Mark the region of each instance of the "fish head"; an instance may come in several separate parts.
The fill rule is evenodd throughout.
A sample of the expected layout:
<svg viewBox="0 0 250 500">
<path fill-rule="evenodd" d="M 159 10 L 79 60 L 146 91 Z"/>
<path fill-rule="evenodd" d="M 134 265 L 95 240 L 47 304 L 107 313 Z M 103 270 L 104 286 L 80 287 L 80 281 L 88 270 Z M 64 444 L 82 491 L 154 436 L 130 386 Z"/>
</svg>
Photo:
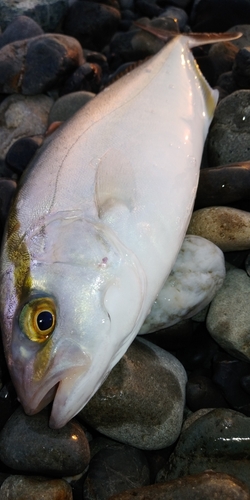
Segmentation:
<svg viewBox="0 0 250 500">
<path fill-rule="evenodd" d="M 106 227 L 86 221 L 81 216 L 69 215 L 62 213 L 30 228 L 22 235 L 18 233 L 17 225 L 7 234 L 2 253 L 1 282 L 2 291 L 1 302 L 1 311 L 4 347 L 11 376 L 21 403 L 27 415 L 37 413 L 53 400 L 50 422 L 51 427 L 58 428 L 63 426 L 82 409 L 97 390 L 110 371 L 127 349 L 140 327 L 144 288 L 144 275 L 135 257 L 120 242 L 112 231 Z"/>
</svg>

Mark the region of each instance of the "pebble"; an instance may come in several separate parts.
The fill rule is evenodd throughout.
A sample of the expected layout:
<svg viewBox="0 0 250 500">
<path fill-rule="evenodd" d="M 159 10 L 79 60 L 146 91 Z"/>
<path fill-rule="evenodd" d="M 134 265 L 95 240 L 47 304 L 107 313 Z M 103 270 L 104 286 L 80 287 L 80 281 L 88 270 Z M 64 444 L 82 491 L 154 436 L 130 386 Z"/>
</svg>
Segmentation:
<svg viewBox="0 0 250 500">
<path fill-rule="evenodd" d="M 185 392 L 186 374 L 183 367 L 175 357 L 151 343 L 141 339 L 137 339 L 131 345 L 119 363 L 115 366 L 102 386 L 78 415 L 92 427 L 107 436 L 124 443 L 146 450 L 158 449 L 166 447 L 173 443 L 179 436 L 182 420 Z"/>
<path fill-rule="evenodd" d="M 193 324 L 191 320 L 187 319 L 188 320 L 183 320 L 171 326 L 166 329 L 162 329 L 156 332 L 151 333 L 145 335 L 145 339 L 151 342 L 168 351 L 174 351 L 177 349 L 184 347 L 188 347 L 193 336 Z"/>
<path fill-rule="evenodd" d="M 162 289 L 159 293 L 153 305 L 150 313 L 147 317 L 139 333 L 143 334 L 165 328 L 174 324 L 182 319 L 186 319 L 193 316 L 208 304 L 222 285 L 225 275 L 224 257 L 220 249 L 207 240 L 203 238 L 188 235 L 184 240 L 176 261 L 172 270 Z"/>
<path fill-rule="evenodd" d="M 147 487 L 136 489 L 113 496 L 108 500 L 134 500 L 135 497 L 138 500 L 178 500 L 182 499 L 189 500 L 214 500 L 220 498 L 220 500 L 250 500 L 249 490 L 244 483 L 240 481 L 232 475 L 207 471 L 194 475 L 189 475 L 162 484 L 158 484 Z"/>
<path fill-rule="evenodd" d="M 49 125 L 57 121 L 64 121 L 68 119 L 84 105 L 95 97 L 95 93 L 84 91 L 77 91 L 79 92 L 74 92 L 61 97 L 57 99 L 51 108 L 48 119 L 48 123 Z"/>
<path fill-rule="evenodd" d="M 216 84 L 216 86 L 219 91 L 219 102 L 223 99 L 237 90 L 238 90 L 236 83 L 233 77 L 232 71 L 227 72 L 223 73 L 218 77 Z"/>
<path fill-rule="evenodd" d="M 209 50 L 208 55 L 212 63 L 214 70 L 215 76 L 216 81 L 221 74 L 232 70 L 233 65 L 237 54 L 239 50 L 233 43 L 229 42 L 222 42 L 218 43 L 212 44 Z"/>
<path fill-rule="evenodd" d="M 101 50 L 111 39 L 117 29 L 121 17 L 120 13 L 117 9 L 101 3 L 86 1 L 84 2 L 77 0 L 68 9 L 63 25 L 64 33 L 77 39 L 81 44 L 85 48 L 93 50 Z"/>
<path fill-rule="evenodd" d="M 129 489 L 141 487 L 150 484 L 150 472 L 147 460 L 142 451 L 127 445 L 115 443 L 97 452 L 91 460 L 86 480 L 84 484 L 83 493 L 84 500 L 108 500 L 110 496 Z M 112 469 L 112 474 L 109 473 Z"/>
<path fill-rule="evenodd" d="M 0 158 L 4 159 L 11 145 L 18 139 L 23 137 L 44 134 L 47 128 L 48 117 L 50 109 L 53 103 L 53 99 L 45 95 L 30 96 L 16 95 L 12 95 L 5 98 L 3 102 L 0 105 Z"/>
<path fill-rule="evenodd" d="M 25 170 L 38 149 L 41 145 L 44 139 L 40 136 L 36 137 L 27 137 L 21 138 L 14 142 L 8 151 L 5 160 L 7 164 L 11 170 L 19 175 Z"/>
<path fill-rule="evenodd" d="M 2 237 L 5 223 L 6 221 L 10 206 L 17 187 L 17 185 L 16 181 L 9 179 L 0 179 L 0 237 Z"/>
<path fill-rule="evenodd" d="M 101 68 L 98 64 L 86 62 L 77 68 L 66 80 L 63 84 L 60 89 L 60 95 L 63 95 L 78 91 L 87 91 L 93 93 L 99 92 L 102 82 L 102 72 Z"/>
<path fill-rule="evenodd" d="M 12 415 L 4 426 L 0 433 L 0 460 L 9 467 L 15 470 L 28 472 L 41 475 L 47 475 L 58 477 L 73 476 L 83 472 L 90 460 L 90 454 L 88 442 L 84 432 L 79 424 L 75 420 L 71 420 L 66 426 L 60 429 L 54 430 L 48 427 L 49 415 L 49 410 L 44 410 L 37 414 L 32 416 L 26 416 L 20 406 Z"/>
<path fill-rule="evenodd" d="M 238 25 L 234 25 L 230 28 L 229 28 L 228 32 L 238 32 L 242 33 L 242 36 L 241 37 L 237 39 L 232 41 L 232 42 L 236 47 L 241 48 L 246 47 L 250 45 L 250 24 L 240 24 Z"/>
<path fill-rule="evenodd" d="M 0 19 L 0 26 L 3 31 L 16 17 L 23 15 L 33 18 L 41 27 L 45 31 L 52 31 L 56 28 L 66 12 L 67 6 L 67 0 L 34 0 L 27 2 L 27 0 L 19 0 L 12 2 L 8 0 L 0 0 L 0 10 L 1 14 Z"/>
<path fill-rule="evenodd" d="M 20 500 L 73 500 L 72 490 L 69 484 L 65 481 L 61 479 L 53 479 L 35 476 L 31 477 L 19 475 L 14 475 L 8 477 L 3 483 L 0 489 L 0 500 L 16 500 L 17 498 Z"/>
<path fill-rule="evenodd" d="M 246 23 L 250 23 L 250 5 L 249 0 L 195 0 L 192 7 L 191 16 L 191 27 L 193 31 L 200 32 L 224 32 L 236 24 Z"/>
<path fill-rule="evenodd" d="M 13 20 L 7 27 L 2 34 L 0 38 L 0 49 L 5 45 L 9 44 L 18 40 L 26 40 L 24 39 L 35 37 L 43 34 L 43 30 L 34 20 L 29 17 L 25 16 L 19 16 Z"/>
<path fill-rule="evenodd" d="M 212 338 L 205 327 L 204 322 L 194 329 L 191 337 L 189 337 L 188 346 L 183 342 L 182 346 L 175 348 L 175 354 L 184 367 L 188 372 L 193 372 L 205 375 L 206 371 L 210 371 L 212 365 L 212 361 L 218 350 L 218 345 Z M 165 335 L 168 336 L 168 329 Z"/>
<path fill-rule="evenodd" d="M 250 331 L 250 314 L 249 310 L 250 290 L 250 278 L 242 269 L 232 269 L 227 272 L 224 284 L 212 302 L 208 313 L 206 325 L 208 330 L 216 342 L 224 349 L 235 357 L 246 361 L 250 361 L 250 345 L 248 340 Z"/>
<path fill-rule="evenodd" d="M 234 62 L 233 69 L 233 77 L 238 87 L 242 89 L 249 89 L 250 87 L 250 47 L 245 47 L 240 49 L 236 55 Z"/>
<path fill-rule="evenodd" d="M 226 205 L 240 200 L 249 198 L 250 182 L 250 161 L 249 161 L 215 167 L 201 169 L 195 204 L 195 209 L 211 206 Z"/>
<path fill-rule="evenodd" d="M 173 479 L 191 474 L 197 474 L 209 470 L 232 475 L 244 483 L 250 489 L 249 447 L 250 423 L 250 418 L 245 416 L 238 412 L 228 409 L 218 408 L 207 412 L 192 422 L 186 429 L 182 431 L 177 445 L 166 466 L 161 469 L 157 476 L 157 482 L 166 482 Z"/>
<path fill-rule="evenodd" d="M 172 5 L 172 6 L 167 7 L 165 11 L 159 16 L 160 18 L 164 17 L 173 18 L 178 25 L 180 31 L 184 31 L 186 25 L 188 21 L 188 17 L 186 12 L 182 9 L 178 7 Z"/>
<path fill-rule="evenodd" d="M 186 234 L 191 234 L 203 237 L 211 241 L 223 251 L 226 252 L 244 250 L 250 249 L 250 213 L 245 211 L 229 207 L 218 207 L 209 207 L 197 210 L 193 214 Z"/>
<path fill-rule="evenodd" d="M 210 166 L 219 166 L 225 164 L 246 161 L 250 160 L 250 151 L 249 147 L 250 135 L 250 90 L 239 90 L 221 100 L 216 109 L 211 127 L 208 136 L 208 153 Z"/>
</svg>

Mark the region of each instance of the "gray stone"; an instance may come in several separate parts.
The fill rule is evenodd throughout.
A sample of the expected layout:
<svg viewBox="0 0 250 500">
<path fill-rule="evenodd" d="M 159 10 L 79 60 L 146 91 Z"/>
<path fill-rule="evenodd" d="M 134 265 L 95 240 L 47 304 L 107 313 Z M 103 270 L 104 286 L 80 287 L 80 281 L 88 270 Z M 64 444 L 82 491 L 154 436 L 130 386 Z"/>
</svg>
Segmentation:
<svg viewBox="0 0 250 500">
<path fill-rule="evenodd" d="M 233 33 L 237 32 L 238 33 L 242 33 L 242 35 L 241 37 L 237 39 L 232 41 L 231 43 L 233 43 L 236 47 L 241 48 L 245 47 L 250 45 L 250 25 L 248 24 L 238 24 L 240 25 L 235 25 L 228 29 L 228 32 L 233 32 Z"/>
<path fill-rule="evenodd" d="M 233 77 L 238 87 L 242 89 L 249 89 L 250 87 L 250 47 L 244 47 L 239 50 L 235 58 L 234 64 L 233 67 Z"/>
<path fill-rule="evenodd" d="M 74 92 L 61 97 L 54 103 L 50 111 L 49 118 L 49 124 L 50 124 L 56 121 L 64 121 L 68 119 L 82 107 L 88 102 L 95 97 L 95 93 L 84 91 L 77 91 L 79 92 Z"/>
<path fill-rule="evenodd" d="M 0 159 L 4 159 L 11 145 L 18 139 L 22 137 L 44 134 L 47 128 L 49 111 L 53 103 L 53 99 L 44 95 L 31 96 L 11 95 L 6 98 L 0 105 Z"/>
<path fill-rule="evenodd" d="M 24 500 L 73 500 L 73 494 L 70 485 L 65 481 L 61 479 L 53 479 L 35 476 L 31 477 L 19 475 L 10 476 L 5 480 L 0 489 L 0 500 L 17 500 L 15 499 Z"/>
<path fill-rule="evenodd" d="M 215 113 L 208 137 L 208 150 L 210 166 L 217 166 L 241 161 L 250 160 L 250 150 L 249 146 L 250 140 L 250 90 L 238 90 L 221 100 L 215 111 Z"/>
<path fill-rule="evenodd" d="M 102 386 L 85 407 L 78 415 L 100 432 L 109 437 L 142 449 L 158 449 L 166 447 L 173 443 L 178 437 L 182 423 L 185 392 L 186 374 L 184 368 L 175 357 L 151 343 L 141 339 L 136 339 L 120 361 L 114 368 Z"/>
<path fill-rule="evenodd" d="M 212 302 L 208 313 L 206 325 L 208 330 L 214 339 L 227 351 L 237 358 L 250 361 L 250 345 L 249 341 L 250 331 L 250 312 L 249 308 L 250 296 L 250 277 L 242 269 L 232 269 L 227 272 L 226 278 L 222 287 Z"/>
<path fill-rule="evenodd" d="M 22 40 L 34 37 L 43 34 L 42 28 L 33 20 L 29 17 L 25 16 L 19 16 L 12 21 L 8 26 L 3 33 L 2 37 L 0 39 L 0 47 L 8 44 L 18 40 Z"/>
<path fill-rule="evenodd" d="M 250 432 L 250 418 L 245 416 L 240 413 L 233 410 L 219 408 L 212 410 L 194 421 L 189 427 L 182 431 L 177 445 L 166 466 L 160 470 L 157 476 L 157 482 L 164 482 L 190 474 L 197 474 L 209 470 L 232 475 L 250 487 L 250 442 L 249 438 Z"/>
<path fill-rule="evenodd" d="M 66 11 L 67 7 L 67 0 L 17 0 L 13 1 L 7 0 L 0 0 L 0 28 L 5 29 L 17 16 L 24 15 L 30 17 L 35 21 L 47 32 L 52 31 L 56 28 Z"/>
<path fill-rule="evenodd" d="M 217 79 L 219 75 L 223 73 L 228 72 L 232 69 L 236 54 L 240 50 L 230 42 L 221 42 L 212 45 L 210 49 L 208 54 L 211 61 L 214 69 L 215 77 Z"/>
<path fill-rule="evenodd" d="M 0 460 L 10 467 L 18 471 L 26 471 L 32 473 L 57 477 L 73 476 L 83 472 L 89 463 L 90 458 L 90 454 L 88 442 L 84 432 L 78 422 L 71 420 L 67 425 L 60 429 L 55 430 L 50 428 L 48 424 L 49 420 L 49 411 L 46 409 L 35 415 L 29 416 L 25 415 L 20 406 L 11 416 L 1 431 L 0 436 Z"/>
</svg>

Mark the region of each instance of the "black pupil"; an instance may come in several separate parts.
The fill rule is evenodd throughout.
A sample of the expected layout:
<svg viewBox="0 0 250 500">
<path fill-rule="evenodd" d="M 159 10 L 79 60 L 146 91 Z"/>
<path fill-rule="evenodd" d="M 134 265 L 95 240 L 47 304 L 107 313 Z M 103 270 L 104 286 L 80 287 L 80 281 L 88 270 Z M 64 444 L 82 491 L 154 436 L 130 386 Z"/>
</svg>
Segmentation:
<svg viewBox="0 0 250 500">
<path fill-rule="evenodd" d="M 37 318 L 37 323 L 39 330 L 44 331 L 49 330 L 51 327 L 53 323 L 53 315 L 48 311 L 44 311 L 40 313 Z"/>
</svg>

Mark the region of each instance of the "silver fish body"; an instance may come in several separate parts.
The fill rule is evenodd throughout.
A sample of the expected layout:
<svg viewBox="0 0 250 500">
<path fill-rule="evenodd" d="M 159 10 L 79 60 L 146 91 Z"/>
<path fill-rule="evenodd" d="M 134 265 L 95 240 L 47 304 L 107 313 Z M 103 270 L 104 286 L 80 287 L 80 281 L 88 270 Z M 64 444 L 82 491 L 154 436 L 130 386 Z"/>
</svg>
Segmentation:
<svg viewBox="0 0 250 500">
<path fill-rule="evenodd" d="M 54 427 L 61 427 L 85 405 L 126 350 L 140 329 L 158 293 L 172 268 L 182 243 L 192 211 L 204 142 L 217 100 L 217 92 L 211 90 L 198 69 L 188 46 L 188 39 L 178 35 L 154 57 L 95 97 L 47 142 L 23 178 L 8 221 L 1 259 L 1 317 L 7 362 L 22 405 L 27 413 L 34 414 L 54 399 L 50 423 Z"/>
</svg>

